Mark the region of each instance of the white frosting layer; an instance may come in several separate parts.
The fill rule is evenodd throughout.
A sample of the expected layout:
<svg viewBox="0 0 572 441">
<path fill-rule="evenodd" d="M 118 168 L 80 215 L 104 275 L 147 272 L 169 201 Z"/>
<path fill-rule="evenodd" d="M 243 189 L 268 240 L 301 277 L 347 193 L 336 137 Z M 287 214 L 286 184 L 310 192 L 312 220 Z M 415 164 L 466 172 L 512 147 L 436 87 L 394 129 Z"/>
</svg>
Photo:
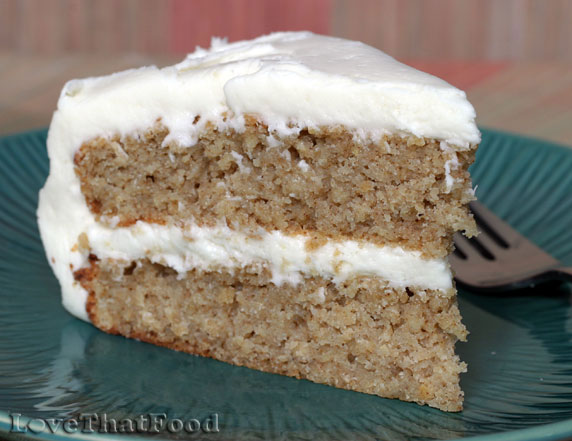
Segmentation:
<svg viewBox="0 0 572 441">
<path fill-rule="evenodd" d="M 383 277 L 396 286 L 414 285 L 429 289 L 451 288 L 451 275 L 446 260 L 424 260 L 417 253 L 349 241 L 328 244 L 314 251 L 306 251 L 304 236 L 284 236 L 278 232 L 261 232 L 256 239 L 221 227 L 202 229 L 190 223 L 182 230 L 141 223 L 129 228 L 111 229 L 98 224 L 87 207 L 74 171 L 73 156 L 82 143 L 94 137 L 133 134 L 152 126 L 159 117 L 170 131 L 168 140 L 191 148 L 204 125 L 209 120 L 222 128 L 243 129 L 243 113 L 258 114 L 278 136 L 293 133 L 303 127 L 342 124 L 364 137 L 375 137 L 388 132 L 440 139 L 453 149 L 462 149 L 479 142 L 480 136 L 474 122 L 475 114 L 464 93 L 439 79 L 401 64 L 382 52 L 361 43 L 304 33 L 280 33 L 250 41 L 227 44 L 215 39 L 210 50 L 199 49 L 180 64 L 162 69 L 147 67 L 98 78 L 71 81 L 64 87 L 49 132 L 50 175 L 40 194 L 38 213 L 40 231 L 48 258 L 62 287 L 64 306 L 78 317 L 87 319 L 85 304 L 87 293 L 73 278 L 73 271 L 87 265 L 87 254 L 76 247 L 79 234 L 86 233 L 95 253 L 101 257 L 119 257 L 127 260 L 145 257 L 171 266 L 182 273 L 192 267 L 207 268 L 214 265 L 232 267 L 265 262 L 271 270 L 276 283 L 295 283 L 305 274 L 317 274 L 338 281 L 354 275 L 371 275 Z"/>
<path fill-rule="evenodd" d="M 304 32 L 271 34 L 254 40 L 227 44 L 215 38 L 210 50 L 198 49 L 179 64 L 161 69 L 154 66 L 131 70 L 103 77 L 71 81 L 63 88 L 55 118 L 64 118 L 68 123 L 67 144 L 72 151 L 85 140 L 101 135 L 126 134 L 150 127 L 159 117 L 171 132 L 167 141 L 175 141 L 184 146 L 192 146 L 206 121 L 213 121 L 221 127 L 243 128 L 242 114 L 251 113 L 259 116 L 281 136 L 301 128 L 340 124 L 355 130 L 358 135 L 377 137 L 385 133 L 410 134 L 442 140 L 457 148 L 465 148 L 480 141 L 480 135 L 475 123 L 475 113 L 464 92 L 435 77 L 402 64 L 379 50 L 361 43 Z M 192 123 L 199 114 L 201 118 L 197 125 Z M 230 118 L 223 122 L 222 115 L 226 113 Z"/>
<path fill-rule="evenodd" d="M 419 286 L 429 289 L 445 290 L 452 286 L 449 268 L 444 259 L 424 259 L 418 251 L 404 251 L 398 247 L 379 246 L 350 240 L 329 242 L 317 249 L 307 250 L 306 244 L 310 237 L 302 235 L 289 236 L 277 231 L 270 232 L 262 230 L 253 235 L 235 231 L 225 226 L 213 227 L 200 227 L 194 224 L 187 224 L 182 227 L 164 226 L 138 222 L 134 227 L 110 229 L 97 223 L 90 225 L 86 232 L 92 250 L 98 257 L 124 260 L 128 262 L 148 257 L 154 262 L 168 266 L 183 274 L 190 269 L 197 268 L 206 270 L 218 267 L 233 268 L 262 264 L 272 271 L 272 282 L 277 285 L 284 283 L 296 284 L 302 281 L 302 275 L 318 275 L 338 283 L 356 275 L 383 277 L 393 287 Z"/>
<path fill-rule="evenodd" d="M 452 278 L 449 266 L 445 259 L 424 259 L 417 251 L 406 251 L 399 247 L 378 246 L 373 244 L 349 240 L 343 241 L 331 241 L 316 249 L 305 247 L 310 237 L 302 235 L 289 236 L 277 231 L 260 230 L 255 235 L 234 231 L 225 226 L 203 227 L 188 223 L 181 227 L 167 226 L 138 222 L 134 226 L 123 228 L 110 228 L 93 220 L 85 223 L 82 233 L 86 234 L 92 252 L 101 259 L 117 259 L 127 262 L 148 258 L 153 262 L 171 267 L 184 277 L 184 273 L 194 268 L 205 270 L 223 268 L 231 270 L 249 265 L 260 265 L 269 268 L 272 274 L 272 282 L 278 286 L 284 283 L 299 284 L 305 276 L 317 275 L 338 283 L 357 275 L 382 277 L 392 288 L 419 287 L 426 289 L 445 290 L 452 288 Z M 88 251 L 79 249 L 71 253 L 63 247 L 55 247 L 51 236 L 46 239 L 46 248 L 54 252 L 54 269 L 62 284 L 64 305 L 77 316 L 85 318 L 85 294 L 79 284 L 68 277 L 71 273 L 70 263 L 75 270 L 88 264 Z M 77 230 L 77 224 L 67 221 L 62 229 Z M 64 241 L 74 249 L 76 242 Z M 80 259 L 69 259 L 73 254 Z M 74 239 L 70 234 L 65 239 Z"/>
</svg>

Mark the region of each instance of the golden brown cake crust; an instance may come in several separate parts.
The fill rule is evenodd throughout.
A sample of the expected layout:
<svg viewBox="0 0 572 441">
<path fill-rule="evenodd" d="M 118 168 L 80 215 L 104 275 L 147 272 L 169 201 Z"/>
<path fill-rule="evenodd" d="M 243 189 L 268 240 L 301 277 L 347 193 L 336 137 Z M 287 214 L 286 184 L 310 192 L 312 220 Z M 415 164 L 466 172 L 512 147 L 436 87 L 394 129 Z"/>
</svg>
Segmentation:
<svg viewBox="0 0 572 441">
<path fill-rule="evenodd" d="M 466 339 L 466 330 L 461 323 L 454 289 L 445 292 L 390 288 L 377 278 L 358 277 L 337 285 L 319 277 L 309 277 L 301 284 L 276 286 L 270 282 L 270 272 L 259 267 L 248 267 L 234 271 L 191 271 L 181 278 L 171 269 L 145 260 L 134 262 L 100 261 L 94 258 L 89 268 L 76 271 L 76 278 L 89 293 L 88 310 L 91 321 L 102 330 L 179 350 L 261 370 L 302 378 L 343 388 L 430 405 L 448 411 L 461 411 L 463 395 L 459 386 L 459 374 L 466 368 L 454 353 L 454 341 Z"/>
<path fill-rule="evenodd" d="M 161 146 L 169 131 L 160 124 L 137 136 L 108 139 L 98 138 L 84 144 L 75 155 L 76 172 L 80 179 L 82 191 L 93 213 L 103 222 L 118 221 L 119 226 L 130 225 L 139 220 L 170 225 L 182 219 L 193 219 L 200 225 L 213 225 L 223 220 L 232 228 L 279 230 L 289 234 L 304 232 L 322 238 L 362 240 L 379 244 L 390 244 L 421 251 L 426 257 L 445 257 L 451 250 L 451 239 L 454 231 L 465 230 L 470 235 L 476 232 L 475 225 L 466 205 L 473 197 L 468 169 L 474 158 L 474 149 L 455 153 L 458 167 L 449 167 L 451 179 L 447 183 L 445 163 L 452 159 L 453 152 L 444 152 L 436 140 L 394 136 L 365 144 L 355 139 L 350 131 L 338 127 L 317 130 L 305 129 L 297 136 L 270 141 L 267 127 L 249 116 L 244 132 L 220 131 L 208 124 L 194 147 L 182 148 L 174 144 Z"/>
</svg>

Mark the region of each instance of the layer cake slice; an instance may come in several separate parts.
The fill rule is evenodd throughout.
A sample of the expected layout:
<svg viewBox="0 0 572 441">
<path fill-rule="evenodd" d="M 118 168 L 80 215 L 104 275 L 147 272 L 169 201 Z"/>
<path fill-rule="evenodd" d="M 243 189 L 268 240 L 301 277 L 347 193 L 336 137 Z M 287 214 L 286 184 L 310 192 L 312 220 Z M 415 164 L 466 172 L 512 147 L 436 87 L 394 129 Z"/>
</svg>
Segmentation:
<svg viewBox="0 0 572 441">
<path fill-rule="evenodd" d="M 463 92 L 437 78 L 411 68 L 362 43 L 300 32 L 275 34 L 232 44 L 214 38 L 211 49 L 198 49 L 179 64 L 161 69 L 151 66 L 97 78 L 70 81 L 63 89 L 49 132 L 50 175 L 40 194 L 38 219 L 47 256 L 61 285 L 64 306 L 73 314 L 108 332 L 231 363 L 371 394 L 426 404 L 448 411 L 461 410 L 463 398 L 458 375 L 466 369 L 454 351 L 455 342 L 466 337 L 447 260 L 455 231 L 475 234 L 475 225 L 466 205 L 474 198 L 468 169 L 480 138 L 474 111 Z"/>
</svg>

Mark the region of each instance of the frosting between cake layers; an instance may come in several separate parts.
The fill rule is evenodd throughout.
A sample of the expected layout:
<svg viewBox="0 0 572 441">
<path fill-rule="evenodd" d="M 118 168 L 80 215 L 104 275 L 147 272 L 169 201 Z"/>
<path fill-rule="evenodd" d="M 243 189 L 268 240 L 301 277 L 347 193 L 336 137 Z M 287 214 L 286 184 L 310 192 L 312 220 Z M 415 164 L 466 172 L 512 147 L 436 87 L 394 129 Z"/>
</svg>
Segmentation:
<svg viewBox="0 0 572 441">
<path fill-rule="evenodd" d="M 116 259 L 124 264 L 143 259 L 167 266 L 177 271 L 182 278 L 188 270 L 196 269 L 208 271 L 226 269 L 242 268 L 248 265 L 260 265 L 268 268 L 272 275 L 272 282 L 278 286 L 284 283 L 295 284 L 302 282 L 304 276 L 319 276 L 339 283 L 356 276 L 371 276 L 383 278 L 390 287 L 400 288 L 413 287 L 435 290 L 446 290 L 452 288 L 452 276 L 446 259 L 424 259 L 419 251 L 406 251 L 399 247 L 382 246 L 350 240 L 338 241 L 329 241 L 317 248 L 308 247 L 309 235 L 286 235 L 278 231 L 261 230 L 254 234 L 231 230 L 228 226 L 200 227 L 191 222 L 180 227 L 152 224 L 140 221 L 131 227 L 113 228 L 93 220 L 84 226 L 84 232 L 89 243 L 89 250 L 82 250 L 74 244 L 72 248 L 80 261 L 74 264 L 61 254 L 55 258 L 54 268 L 59 276 L 70 273 L 70 262 L 74 270 L 88 265 L 88 253 L 93 253 L 100 259 Z M 82 287 L 74 280 L 66 286 L 63 281 L 64 304 L 70 311 L 81 318 L 85 318 L 85 294 Z"/>
<path fill-rule="evenodd" d="M 253 234 L 233 230 L 226 226 L 202 227 L 190 222 L 180 227 L 151 224 L 139 221 L 134 226 L 121 228 L 108 228 L 99 223 L 90 224 L 86 232 L 91 251 L 101 258 L 119 259 L 128 262 L 146 258 L 174 269 L 182 276 L 191 269 L 211 270 L 221 267 L 227 269 L 238 268 L 250 265 L 262 264 L 268 267 L 272 274 L 272 282 L 277 285 L 284 283 L 296 284 L 302 281 L 303 275 L 318 275 L 338 283 L 354 276 L 375 276 L 383 278 L 391 286 L 402 288 L 410 286 L 444 290 L 452 287 L 450 270 L 445 260 L 422 258 L 419 251 L 406 251 L 399 247 L 383 246 L 351 240 L 329 241 L 317 248 L 307 247 L 310 237 L 305 235 L 286 235 L 278 231 L 267 231 L 262 229 Z"/>
</svg>

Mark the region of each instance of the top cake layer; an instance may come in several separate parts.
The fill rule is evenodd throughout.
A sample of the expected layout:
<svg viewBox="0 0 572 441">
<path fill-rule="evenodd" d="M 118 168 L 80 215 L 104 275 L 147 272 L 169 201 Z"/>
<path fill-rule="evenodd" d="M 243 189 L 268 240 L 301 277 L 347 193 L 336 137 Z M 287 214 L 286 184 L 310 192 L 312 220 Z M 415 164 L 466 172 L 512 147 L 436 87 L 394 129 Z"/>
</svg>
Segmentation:
<svg viewBox="0 0 572 441">
<path fill-rule="evenodd" d="M 70 81 L 63 89 L 52 125 L 66 124 L 66 139 L 61 140 L 73 152 L 85 141 L 101 135 L 129 134 L 151 126 L 158 118 L 170 130 L 166 143 L 174 141 L 183 146 L 192 146 L 208 121 L 222 127 L 240 129 L 244 124 L 242 114 L 257 114 L 268 126 L 270 132 L 282 136 L 294 133 L 301 128 L 340 125 L 353 130 L 361 138 L 375 138 L 387 133 L 419 136 L 444 141 L 456 149 L 464 149 L 480 142 L 480 135 L 475 123 L 475 113 L 464 92 L 433 76 L 404 65 L 382 52 L 362 43 L 304 32 L 274 33 L 254 40 L 227 44 L 224 40 L 214 39 L 209 50 L 199 48 L 179 64 L 161 69 L 153 66 L 130 70 L 104 77 Z"/>
</svg>

